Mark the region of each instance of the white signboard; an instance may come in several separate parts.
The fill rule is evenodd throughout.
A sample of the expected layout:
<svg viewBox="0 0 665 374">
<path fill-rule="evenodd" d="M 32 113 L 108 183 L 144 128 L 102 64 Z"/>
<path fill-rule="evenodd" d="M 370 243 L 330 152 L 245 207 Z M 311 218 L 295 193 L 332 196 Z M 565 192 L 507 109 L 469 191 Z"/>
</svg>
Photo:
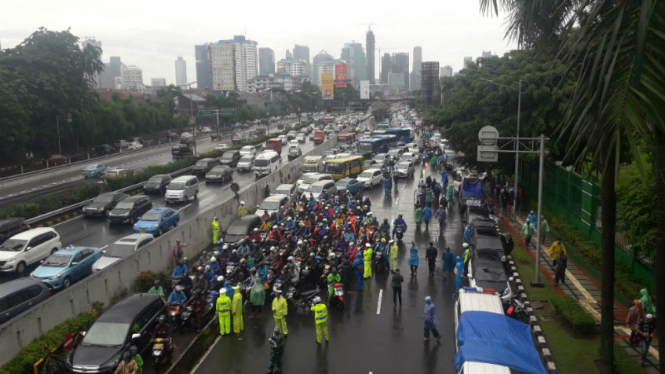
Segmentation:
<svg viewBox="0 0 665 374">
<path fill-rule="evenodd" d="M 362 80 L 364 81 L 360 81 L 360 99 L 363 100 L 368 100 L 370 97 L 369 93 L 370 91 L 370 85 L 369 80 Z"/>
</svg>

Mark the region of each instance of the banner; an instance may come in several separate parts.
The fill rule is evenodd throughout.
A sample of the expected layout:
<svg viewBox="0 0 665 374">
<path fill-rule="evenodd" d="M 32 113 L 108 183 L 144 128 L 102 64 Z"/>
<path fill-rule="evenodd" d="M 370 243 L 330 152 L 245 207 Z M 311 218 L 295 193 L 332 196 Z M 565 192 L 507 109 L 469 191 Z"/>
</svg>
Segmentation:
<svg viewBox="0 0 665 374">
<path fill-rule="evenodd" d="M 321 82 L 322 100 L 330 100 L 334 99 L 334 85 L 333 74 L 329 73 L 321 73 Z"/>
<path fill-rule="evenodd" d="M 335 86 L 338 88 L 346 88 L 347 74 L 347 68 L 346 64 L 335 64 Z"/>
<path fill-rule="evenodd" d="M 369 80 L 362 80 L 364 81 L 360 81 L 360 90 L 359 88 L 360 94 L 360 99 L 363 100 L 368 100 L 370 97 L 369 92 L 370 94 L 370 84 Z"/>
</svg>

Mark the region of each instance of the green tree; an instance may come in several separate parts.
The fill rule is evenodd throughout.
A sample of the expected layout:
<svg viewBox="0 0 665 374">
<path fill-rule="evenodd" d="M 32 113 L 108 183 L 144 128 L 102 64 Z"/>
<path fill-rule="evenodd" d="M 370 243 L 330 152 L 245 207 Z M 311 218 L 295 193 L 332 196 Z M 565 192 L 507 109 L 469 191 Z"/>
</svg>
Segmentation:
<svg viewBox="0 0 665 374">
<path fill-rule="evenodd" d="M 370 108 L 372 114 L 374 118 L 377 123 L 383 121 L 385 117 L 385 114 L 389 112 L 389 107 L 386 103 L 379 101 L 377 101 L 372 104 Z"/>
</svg>

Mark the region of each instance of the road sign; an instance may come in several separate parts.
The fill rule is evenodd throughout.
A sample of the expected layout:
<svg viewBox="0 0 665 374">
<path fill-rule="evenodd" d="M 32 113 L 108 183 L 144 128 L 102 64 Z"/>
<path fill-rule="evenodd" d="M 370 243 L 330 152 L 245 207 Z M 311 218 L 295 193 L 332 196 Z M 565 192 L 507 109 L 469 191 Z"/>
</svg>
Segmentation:
<svg viewBox="0 0 665 374">
<path fill-rule="evenodd" d="M 485 126 L 479 131 L 478 136 L 481 144 L 477 148 L 477 162 L 498 162 L 498 149 L 497 140 L 499 136 L 499 132 L 495 127 L 489 126 Z"/>
<path fill-rule="evenodd" d="M 284 107 L 284 103 L 282 102 L 265 102 L 264 105 L 265 108 L 282 108 Z"/>
<path fill-rule="evenodd" d="M 220 111 L 220 115 L 223 116 L 235 116 L 236 114 L 236 109 L 234 108 L 222 108 Z"/>
<path fill-rule="evenodd" d="M 214 116 L 214 110 L 212 109 L 199 109 L 197 115 L 199 117 L 210 117 Z"/>
<path fill-rule="evenodd" d="M 67 333 L 64 340 L 62 347 L 63 347 L 63 350 L 67 352 L 72 350 L 74 343 L 73 335 L 71 333 Z"/>
</svg>

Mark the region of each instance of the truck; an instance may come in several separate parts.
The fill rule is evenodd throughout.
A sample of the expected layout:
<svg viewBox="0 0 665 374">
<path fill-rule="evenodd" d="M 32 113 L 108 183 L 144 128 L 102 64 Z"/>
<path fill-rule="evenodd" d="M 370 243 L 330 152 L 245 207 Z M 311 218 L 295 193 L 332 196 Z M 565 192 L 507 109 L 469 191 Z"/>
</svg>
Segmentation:
<svg viewBox="0 0 665 374">
<path fill-rule="evenodd" d="M 318 145 L 323 143 L 325 139 L 325 132 L 323 131 L 316 131 L 314 135 L 313 140 L 315 145 Z"/>
<path fill-rule="evenodd" d="M 283 144 L 281 139 L 275 138 L 274 138 L 267 140 L 265 143 L 264 150 L 272 150 L 278 153 L 279 154 L 281 154 L 282 150 L 282 146 Z"/>
</svg>

